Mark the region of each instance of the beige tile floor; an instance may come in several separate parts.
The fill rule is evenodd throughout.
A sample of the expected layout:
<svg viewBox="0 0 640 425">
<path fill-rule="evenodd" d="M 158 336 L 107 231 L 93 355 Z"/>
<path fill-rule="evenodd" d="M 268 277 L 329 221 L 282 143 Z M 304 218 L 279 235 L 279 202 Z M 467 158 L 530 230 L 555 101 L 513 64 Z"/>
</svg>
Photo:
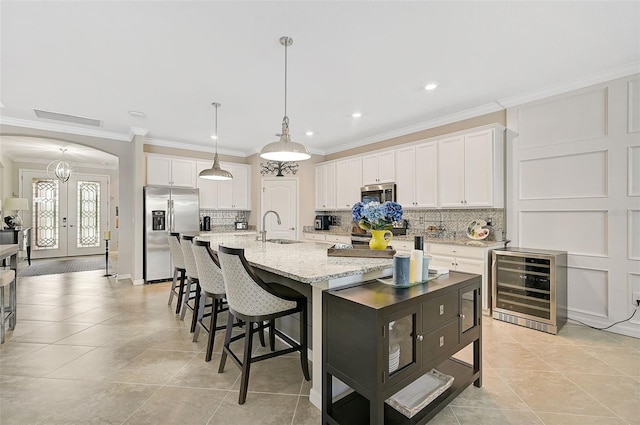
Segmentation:
<svg viewBox="0 0 640 425">
<path fill-rule="evenodd" d="M 252 369 L 246 405 L 237 405 L 239 370 L 229 361 L 224 374 L 217 373 L 222 335 L 216 338 L 215 355 L 210 363 L 204 362 L 205 334 L 194 344 L 186 321 L 182 323 L 167 304 L 169 283 L 138 286 L 101 277 L 101 271 L 21 278 L 18 294 L 19 309 L 17 326 L 0 348 L 0 424 L 222 424 L 226 425 L 295 424 L 321 424 L 321 414 L 308 400 L 309 385 L 303 378 L 296 355 L 277 358 L 256 364 Z M 640 340 L 568 323 L 556 337 L 484 317 L 483 388 L 470 387 L 429 423 L 438 425 L 529 424 L 566 425 L 640 425 Z"/>
</svg>

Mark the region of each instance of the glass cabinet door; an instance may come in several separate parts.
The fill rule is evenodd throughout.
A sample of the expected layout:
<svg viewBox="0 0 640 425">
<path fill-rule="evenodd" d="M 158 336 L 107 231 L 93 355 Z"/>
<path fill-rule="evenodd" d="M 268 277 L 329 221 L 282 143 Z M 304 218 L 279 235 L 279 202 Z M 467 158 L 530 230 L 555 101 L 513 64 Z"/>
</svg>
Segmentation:
<svg viewBox="0 0 640 425">
<path fill-rule="evenodd" d="M 461 332 L 463 334 L 478 325 L 477 319 L 478 315 L 477 309 L 478 307 L 479 294 L 477 289 L 460 290 L 460 306 Z"/>
<path fill-rule="evenodd" d="M 392 316 L 387 317 L 385 323 L 388 331 L 384 350 L 386 367 L 386 375 L 391 379 L 405 374 L 403 372 L 410 369 L 417 364 L 418 354 L 418 346 L 416 342 L 417 309 L 412 309 L 398 312 Z M 388 358 L 385 357 L 388 351 Z"/>
</svg>

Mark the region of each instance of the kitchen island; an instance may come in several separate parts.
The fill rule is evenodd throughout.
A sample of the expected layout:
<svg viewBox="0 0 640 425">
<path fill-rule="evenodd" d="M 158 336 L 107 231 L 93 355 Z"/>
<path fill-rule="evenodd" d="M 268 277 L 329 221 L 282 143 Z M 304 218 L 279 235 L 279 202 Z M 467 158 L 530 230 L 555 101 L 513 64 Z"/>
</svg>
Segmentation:
<svg viewBox="0 0 640 425">
<path fill-rule="evenodd" d="M 303 242 L 284 244 L 257 241 L 255 235 L 238 235 L 203 233 L 197 239 L 210 241 L 212 250 L 217 250 L 219 244 L 234 248 L 243 248 L 247 260 L 263 279 L 293 286 L 303 285 L 311 290 L 303 291 L 311 303 L 311 312 L 312 334 L 311 339 L 313 376 L 318 378 L 313 380 L 309 396 L 312 403 L 320 409 L 321 403 L 322 349 L 322 291 L 368 281 L 376 278 L 392 276 L 392 259 L 381 259 L 345 257 L 327 257 L 327 249 L 334 244 L 323 242 Z"/>
</svg>

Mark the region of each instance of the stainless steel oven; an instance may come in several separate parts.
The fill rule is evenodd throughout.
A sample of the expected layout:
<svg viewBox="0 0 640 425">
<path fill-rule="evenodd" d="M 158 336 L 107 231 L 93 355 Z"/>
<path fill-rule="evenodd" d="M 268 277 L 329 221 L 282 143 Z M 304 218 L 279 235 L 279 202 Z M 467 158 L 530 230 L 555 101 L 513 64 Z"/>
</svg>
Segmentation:
<svg viewBox="0 0 640 425">
<path fill-rule="evenodd" d="M 364 203 L 372 202 L 376 202 L 383 203 L 387 201 L 396 201 L 396 187 L 395 183 L 384 183 L 386 184 L 368 185 L 361 188 L 361 201 Z"/>
</svg>

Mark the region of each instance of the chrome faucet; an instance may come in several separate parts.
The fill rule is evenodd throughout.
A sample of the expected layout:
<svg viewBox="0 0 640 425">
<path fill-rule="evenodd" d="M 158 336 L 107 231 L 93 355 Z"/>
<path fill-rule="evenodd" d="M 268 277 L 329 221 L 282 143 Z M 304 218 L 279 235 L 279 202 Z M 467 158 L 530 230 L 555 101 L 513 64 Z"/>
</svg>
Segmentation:
<svg viewBox="0 0 640 425">
<path fill-rule="evenodd" d="M 282 225 L 281 220 L 279 215 L 276 211 L 272 210 L 269 210 L 264 213 L 262 220 L 262 229 L 259 233 L 261 234 L 261 238 L 262 242 L 266 242 L 266 233 L 267 235 L 266 226 L 266 216 L 270 213 L 272 213 L 276 215 L 278 225 Z"/>
</svg>

